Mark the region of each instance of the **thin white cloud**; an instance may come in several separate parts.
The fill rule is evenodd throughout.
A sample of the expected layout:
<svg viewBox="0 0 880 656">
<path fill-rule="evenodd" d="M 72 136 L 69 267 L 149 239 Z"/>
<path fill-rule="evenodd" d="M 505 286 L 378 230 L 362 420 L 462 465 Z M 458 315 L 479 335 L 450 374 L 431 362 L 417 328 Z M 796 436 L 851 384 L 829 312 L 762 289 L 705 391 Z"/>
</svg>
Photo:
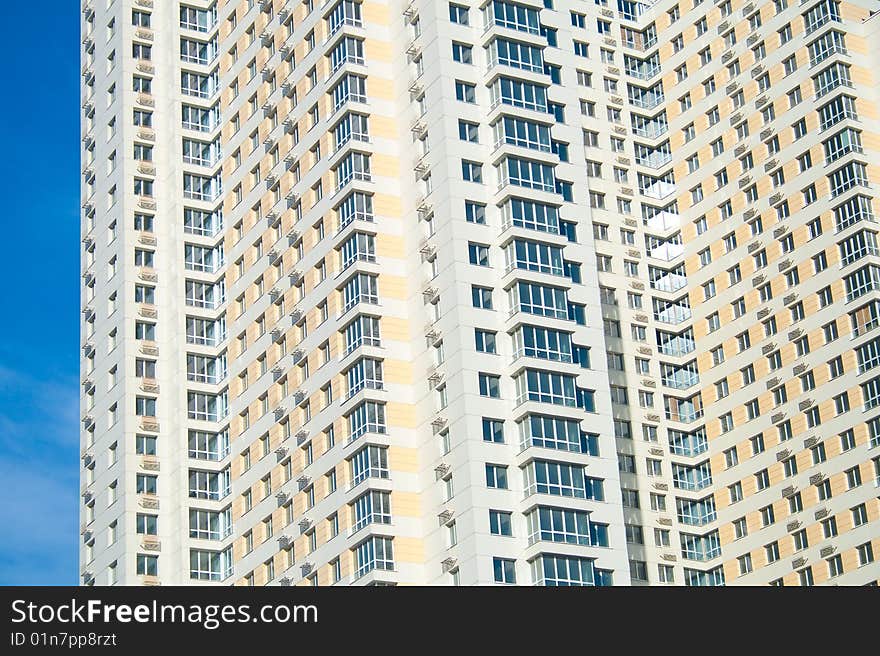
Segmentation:
<svg viewBox="0 0 880 656">
<path fill-rule="evenodd" d="M 0 364 L 0 475 L 6 493 L 0 500 L 0 523 L 4 528 L 0 535 L 0 584 L 43 584 L 77 584 L 78 501 L 79 402 L 77 380 L 41 380 L 28 373 L 16 371 Z"/>
<path fill-rule="evenodd" d="M 31 465 L 14 464 L 0 461 L 0 476 L 8 493 L 0 506 L 0 523 L 4 528 L 0 540 L 0 584 L 45 585 L 76 584 L 77 570 L 78 511 L 76 480 L 71 481 L 69 476 L 60 476 L 50 468 L 36 469 Z"/>
</svg>

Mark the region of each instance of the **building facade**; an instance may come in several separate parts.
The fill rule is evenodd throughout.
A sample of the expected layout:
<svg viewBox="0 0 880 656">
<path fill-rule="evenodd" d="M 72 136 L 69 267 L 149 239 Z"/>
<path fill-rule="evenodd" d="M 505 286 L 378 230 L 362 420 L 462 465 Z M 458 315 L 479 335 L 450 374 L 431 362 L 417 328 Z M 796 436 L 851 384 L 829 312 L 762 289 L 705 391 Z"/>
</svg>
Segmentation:
<svg viewBox="0 0 880 656">
<path fill-rule="evenodd" d="M 83 10 L 83 333 L 81 581 L 85 584 L 355 585 L 736 585 L 875 584 L 880 576 L 880 412 L 878 267 L 874 207 L 878 171 L 878 19 L 869 0 L 678 1 L 491 0 L 483 3 L 278 0 L 84 0 Z"/>
</svg>

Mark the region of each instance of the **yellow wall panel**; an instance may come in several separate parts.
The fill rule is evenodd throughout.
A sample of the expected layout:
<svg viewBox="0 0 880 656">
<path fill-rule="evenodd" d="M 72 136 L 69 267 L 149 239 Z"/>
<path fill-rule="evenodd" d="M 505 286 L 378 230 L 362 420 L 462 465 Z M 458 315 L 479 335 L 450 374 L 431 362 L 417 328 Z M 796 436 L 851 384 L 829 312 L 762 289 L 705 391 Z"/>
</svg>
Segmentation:
<svg viewBox="0 0 880 656">
<path fill-rule="evenodd" d="M 402 259 L 406 257 L 405 242 L 403 237 L 386 234 L 380 234 L 377 239 L 376 252 L 378 256 Z"/>
<path fill-rule="evenodd" d="M 407 279 L 399 277 L 386 275 L 379 276 L 378 286 L 380 296 L 390 298 L 401 300 L 408 298 L 408 286 Z"/>
<path fill-rule="evenodd" d="M 371 115 L 370 120 L 370 132 L 372 137 L 379 138 L 386 138 L 396 140 L 400 138 L 397 122 L 392 118 L 375 115 Z"/>
<path fill-rule="evenodd" d="M 389 316 L 383 316 L 380 322 L 380 330 L 383 340 L 400 341 L 407 341 L 410 339 L 409 322 L 405 319 Z"/>
<path fill-rule="evenodd" d="M 407 492 L 394 490 L 391 494 L 392 513 L 397 516 L 408 517 L 419 517 L 421 514 L 420 494 L 413 492 Z"/>
<path fill-rule="evenodd" d="M 379 25 L 386 26 L 390 26 L 390 10 L 389 5 L 377 2 L 367 1 L 363 3 L 362 12 L 364 23 L 373 23 Z"/>
<path fill-rule="evenodd" d="M 373 204 L 374 210 L 378 215 L 396 218 L 402 216 L 402 209 L 399 197 L 378 193 L 373 196 Z"/>
<path fill-rule="evenodd" d="M 416 425 L 416 414 L 414 406 L 407 404 L 393 402 L 389 402 L 386 407 L 386 414 L 389 426 L 408 428 L 414 428 Z"/>
<path fill-rule="evenodd" d="M 392 471 L 398 471 L 414 473 L 418 471 L 418 450 L 396 446 L 391 446 L 389 449 L 389 466 Z"/>
<path fill-rule="evenodd" d="M 374 176 L 381 177 L 387 177 L 396 179 L 400 177 L 400 163 L 398 158 L 379 154 L 373 154 L 371 158 L 371 171 Z"/>
<path fill-rule="evenodd" d="M 424 545 L 420 539 L 397 536 L 394 540 L 394 554 L 396 562 L 421 563 L 424 561 Z"/>
<path fill-rule="evenodd" d="M 368 97 L 371 98 L 386 100 L 390 100 L 395 97 L 393 81 L 370 76 L 367 91 Z"/>
<path fill-rule="evenodd" d="M 364 55 L 367 63 L 374 62 L 390 62 L 393 57 L 393 49 L 390 43 L 367 38 L 364 47 Z"/>
<path fill-rule="evenodd" d="M 383 370 L 385 382 L 395 384 L 413 384 L 413 377 L 412 366 L 410 362 L 398 360 L 385 360 L 383 364 Z"/>
</svg>

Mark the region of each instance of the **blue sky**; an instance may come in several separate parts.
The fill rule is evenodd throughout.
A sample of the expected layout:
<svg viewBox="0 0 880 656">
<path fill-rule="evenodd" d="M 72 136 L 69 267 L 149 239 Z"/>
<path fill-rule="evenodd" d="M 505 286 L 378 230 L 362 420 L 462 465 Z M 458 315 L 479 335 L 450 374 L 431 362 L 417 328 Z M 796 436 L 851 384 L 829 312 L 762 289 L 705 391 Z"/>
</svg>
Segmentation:
<svg viewBox="0 0 880 656">
<path fill-rule="evenodd" d="M 53 1 L 51 11 L 40 12 L 41 38 L 34 40 L 32 32 L 16 28 L 33 22 L 33 8 L 30 3 L 4 2 L 0 11 L 6 29 L 0 39 L 1 61 L 12 63 L 4 69 L 6 97 L 0 107 L 2 150 L 0 165 L 3 204 L 0 222 L 0 301 L 4 320 L 0 322 L 0 480 L 3 484 L 0 507 L 0 584 L 76 584 L 78 527 L 78 445 L 79 239 L 79 1 Z M 17 88 L 23 90 L 22 102 L 16 102 Z"/>
</svg>

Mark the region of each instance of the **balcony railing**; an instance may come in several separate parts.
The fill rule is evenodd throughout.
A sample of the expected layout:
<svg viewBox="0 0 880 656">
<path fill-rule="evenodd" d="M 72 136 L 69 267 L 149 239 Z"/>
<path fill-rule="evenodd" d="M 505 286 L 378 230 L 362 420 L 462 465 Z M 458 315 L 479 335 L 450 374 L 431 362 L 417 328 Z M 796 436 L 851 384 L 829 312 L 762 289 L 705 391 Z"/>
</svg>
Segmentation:
<svg viewBox="0 0 880 656">
<path fill-rule="evenodd" d="M 854 288 L 847 293 L 847 302 L 850 302 L 872 291 L 880 290 L 880 281 L 874 280 L 868 280 Z"/>
<path fill-rule="evenodd" d="M 675 357 L 680 357 L 691 354 L 695 351 L 695 341 L 692 339 L 679 338 L 663 344 L 658 344 L 658 352 L 664 355 Z"/>
<path fill-rule="evenodd" d="M 697 549 L 682 549 L 682 558 L 684 559 L 698 561 L 707 561 L 719 557 L 721 554 L 721 550 L 720 546 Z"/>
<path fill-rule="evenodd" d="M 632 39 L 622 38 L 622 43 L 624 47 L 630 48 L 636 50 L 643 51 L 643 52 L 653 47 L 658 43 L 658 39 L 655 36 L 647 39 Z"/>
<path fill-rule="evenodd" d="M 681 256 L 684 248 L 683 244 L 679 244 L 667 242 L 651 249 L 648 254 L 649 257 L 666 261 L 670 261 Z"/>
<path fill-rule="evenodd" d="M 818 88 L 815 93 L 814 100 L 817 100 L 824 96 L 831 91 L 840 87 L 855 88 L 851 81 L 842 77 L 839 77 Z"/>
<path fill-rule="evenodd" d="M 638 136 L 651 139 L 656 139 L 668 132 L 668 124 L 650 124 L 643 126 L 633 127 L 633 133 Z"/>
<path fill-rule="evenodd" d="M 640 186 L 639 190 L 643 195 L 660 200 L 661 200 L 675 193 L 676 189 L 676 184 L 665 182 L 658 180 L 648 185 Z"/>
<path fill-rule="evenodd" d="M 880 248 L 873 246 L 865 246 L 851 253 L 850 253 L 841 259 L 840 266 L 842 268 L 847 266 L 864 258 L 865 257 L 875 255 L 880 255 Z"/>
<path fill-rule="evenodd" d="M 195 382 L 211 384 L 217 384 L 223 381 L 227 376 L 227 371 L 224 371 L 214 374 L 187 372 L 187 380 Z"/>
<path fill-rule="evenodd" d="M 643 219 L 643 224 L 653 231 L 665 231 L 679 227 L 681 222 L 679 214 L 667 211 L 661 211 L 646 219 Z"/>
<path fill-rule="evenodd" d="M 574 362 L 572 353 L 555 350 L 545 349 L 538 349 L 534 347 L 522 347 L 516 350 L 511 361 L 515 362 L 519 359 L 525 357 L 533 358 L 569 364 Z"/>
<path fill-rule="evenodd" d="M 708 449 L 708 441 L 704 438 L 700 440 L 688 440 L 687 442 L 677 443 L 670 441 L 670 452 L 674 455 L 689 457 L 695 457 L 705 453 Z"/>
<path fill-rule="evenodd" d="M 681 390 L 687 389 L 700 383 L 700 378 L 698 374 L 694 373 L 681 373 L 671 376 L 662 378 L 662 384 L 668 387 Z"/>
<path fill-rule="evenodd" d="M 844 220 L 837 223 L 836 230 L 837 232 L 841 232 L 851 226 L 862 221 L 876 223 L 876 218 L 872 213 L 864 210 L 850 215 Z"/>
<path fill-rule="evenodd" d="M 863 154 L 864 151 L 861 145 L 853 143 L 849 143 L 844 145 L 843 145 L 835 150 L 827 153 L 825 161 L 826 165 L 838 160 L 848 154 L 853 152 Z"/>
<path fill-rule="evenodd" d="M 346 64 L 365 65 L 365 61 L 364 57 L 350 53 L 349 53 L 334 62 L 329 75 L 332 76 Z"/>
<path fill-rule="evenodd" d="M 706 488 L 712 485 L 712 477 L 705 477 L 693 480 L 677 478 L 672 481 L 675 488 L 687 491 L 698 491 Z"/>
<path fill-rule="evenodd" d="M 632 105 L 643 109 L 650 110 L 662 104 L 665 100 L 664 94 L 646 94 L 647 99 L 636 97 L 630 97 L 629 100 Z"/>
<path fill-rule="evenodd" d="M 678 521 L 683 524 L 694 526 L 703 526 L 716 520 L 717 514 L 715 510 L 701 514 L 685 513 L 678 513 Z"/>
<path fill-rule="evenodd" d="M 877 328 L 880 324 L 880 317 L 871 319 L 871 320 L 860 326 L 858 326 L 853 330 L 851 334 L 851 338 L 854 339 L 863 336 Z"/>
<path fill-rule="evenodd" d="M 672 157 L 671 153 L 660 152 L 658 151 L 646 156 L 639 156 L 637 155 L 635 159 L 637 164 L 643 166 L 651 168 L 659 168 L 667 164 L 672 161 Z"/>
<path fill-rule="evenodd" d="M 692 316 L 692 312 L 690 308 L 678 306 L 671 306 L 661 311 L 655 311 L 653 314 L 655 320 L 662 323 L 671 324 L 678 324 L 690 320 Z"/>
<path fill-rule="evenodd" d="M 830 22 L 841 22 L 840 17 L 834 14 L 828 13 L 816 18 L 815 20 L 805 26 L 805 36 L 814 32 L 824 25 Z"/>
<path fill-rule="evenodd" d="M 700 419 L 703 417 L 703 409 L 698 410 L 686 411 L 666 410 L 665 415 L 667 420 L 676 421 L 682 423 L 691 423 Z"/>
<path fill-rule="evenodd" d="M 671 273 L 649 283 L 651 288 L 660 291 L 671 293 L 678 291 L 687 285 L 687 277 L 682 275 L 674 274 Z"/>
<path fill-rule="evenodd" d="M 812 68 L 835 54 L 839 54 L 848 55 L 848 50 L 844 47 L 839 45 L 835 45 L 819 53 L 813 58 L 811 58 L 810 65 Z"/>
<path fill-rule="evenodd" d="M 654 66 L 650 67 L 626 68 L 626 74 L 639 79 L 647 81 L 659 74 L 661 70 L 661 66 Z"/>
<path fill-rule="evenodd" d="M 378 390 L 384 390 L 384 380 L 369 379 L 365 379 L 358 382 L 350 388 L 345 400 L 349 400 L 363 389 Z"/>
</svg>

